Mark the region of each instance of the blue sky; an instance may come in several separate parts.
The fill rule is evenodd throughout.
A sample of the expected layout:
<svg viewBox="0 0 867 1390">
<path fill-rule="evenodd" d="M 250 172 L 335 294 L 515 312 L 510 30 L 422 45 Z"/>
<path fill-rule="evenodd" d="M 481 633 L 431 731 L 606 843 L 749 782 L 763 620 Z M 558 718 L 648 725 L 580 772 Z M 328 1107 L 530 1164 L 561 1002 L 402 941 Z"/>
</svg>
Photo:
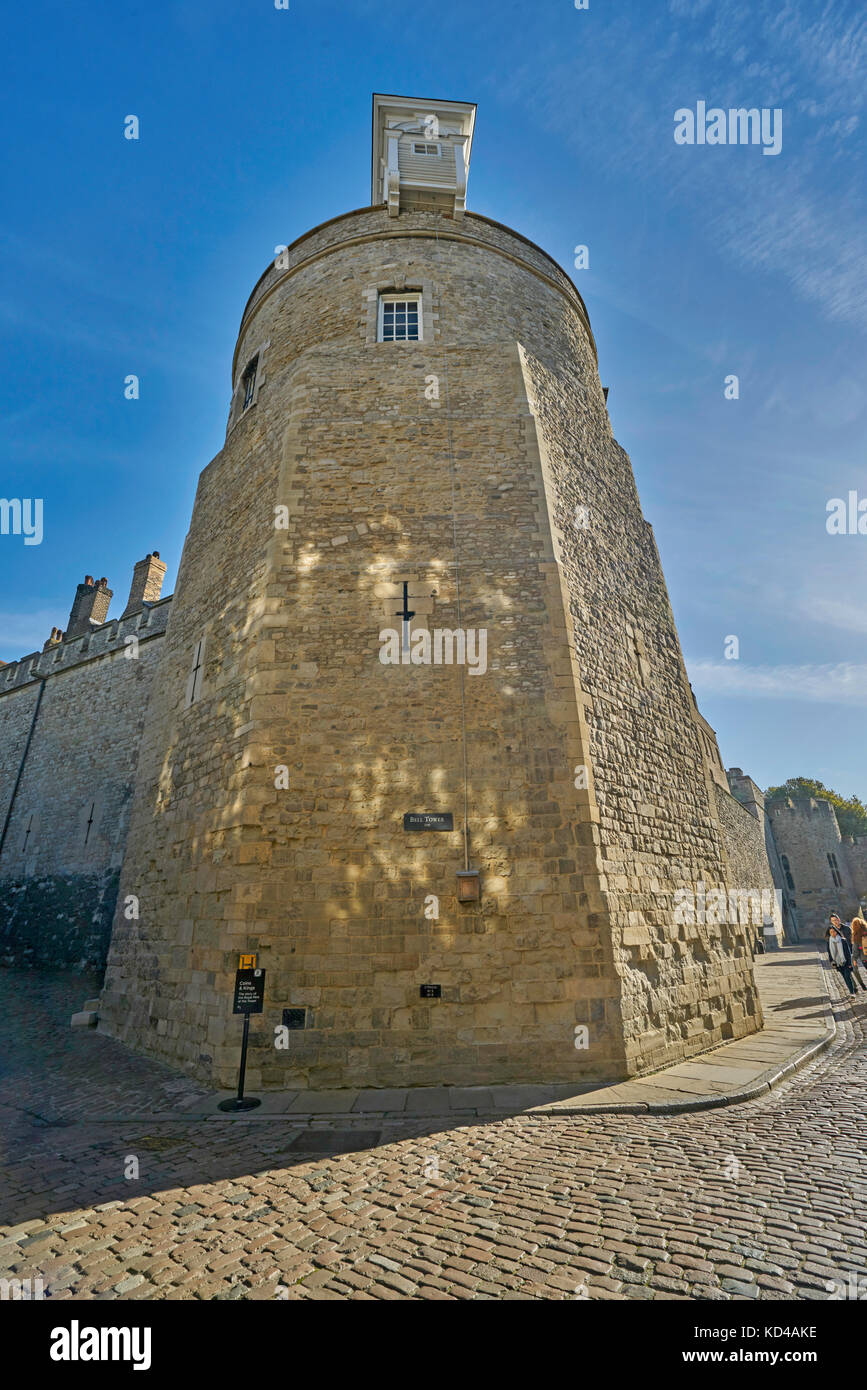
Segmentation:
<svg viewBox="0 0 867 1390">
<path fill-rule="evenodd" d="M 867 189 L 864 130 L 867 83 L 867 17 L 860 0 L 629 0 L 594 0 L 580 12 L 571 0 L 446 0 L 413 6 L 391 0 L 291 0 L 288 12 L 265 0 L 159 0 L 71 5 L 7 8 L 2 116 L 5 132 L 0 211 L 0 435 L 3 496 L 44 498 L 44 542 L 0 535 L 0 656 L 8 660 L 40 647 L 54 624 L 64 627 L 76 584 L 86 573 L 109 576 L 120 613 L 135 561 L 156 547 L 169 565 L 165 592 L 171 592 L 199 472 L 223 444 L 233 344 L 245 299 L 274 251 L 319 222 L 369 201 L 370 98 L 372 90 L 479 102 L 468 206 L 519 229 L 571 270 L 575 245 L 590 247 L 590 268 L 573 273 L 589 307 L 616 436 L 631 455 L 644 508 L 656 534 L 690 675 L 704 713 L 718 731 L 723 758 L 766 785 L 803 774 L 867 799 L 867 536 L 827 534 L 826 503 L 853 490 L 867 499 Z M 675 110 L 707 104 L 782 109 L 784 144 L 776 157 L 755 146 L 678 146 L 673 139 Z M 126 374 L 141 377 L 141 399 L 124 400 Z M 127 114 L 140 117 L 140 141 L 122 138 Z M 740 399 L 724 400 L 726 375 L 739 375 Z M 726 637 L 739 638 L 739 660 L 724 659 Z"/>
</svg>

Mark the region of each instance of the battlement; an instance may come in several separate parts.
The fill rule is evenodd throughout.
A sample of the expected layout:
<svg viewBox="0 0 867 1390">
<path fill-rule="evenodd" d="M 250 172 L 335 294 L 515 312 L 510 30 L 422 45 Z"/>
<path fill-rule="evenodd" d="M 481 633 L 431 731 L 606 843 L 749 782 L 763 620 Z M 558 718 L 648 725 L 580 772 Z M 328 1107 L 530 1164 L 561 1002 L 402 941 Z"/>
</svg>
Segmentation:
<svg viewBox="0 0 867 1390">
<path fill-rule="evenodd" d="M 99 969 L 105 958 L 123 856 L 144 716 L 160 660 L 172 599 L 158 597 L 165 566 L 151 554 L 136 565 L 127 610 L 118 618 L 107 617 L 112 595 L 107 580 L 87 576 L 78 584 L 66 633 L 54 626 L 42 649 L 0 667 L 0 957 L 3 963 Z"/>
<path fill-rule="evenodd" d="M 0 662 L 0 696 L 34 681 L 118 650 L 125 654 L 135 641 L 162 634 L 165 630 L 171 596 L 160 598 L 166 567 L 157 550 L 135 564 L 127 603 L 120 619 L 109 619 L 108 614 L 113 593 L 105 576 L 96 581 L 88 574 L 77 587 L 66 630 L 53 627 L 41 651 L 31 652 L 13 662 Z"/>
<path fill-rule="evenodd" d="M 776 819 L 786 815 L 806 817 L 820 817 L 833 820 L 836 826 L 836 814 L 832 803 L 823 798 L 805 797 L 790 797 L 782 801 L 776 802 L 768 807 L 769 814 Z"/>
<path fill-rule="evenodd" d="M 49 640 L 41 652 L 33 652 L 0 667 L 0 697 L 42 678 L 49 677 L 98 658 L 113 655 L 123 660 L 134 640 L 141 642 L 164 634 L 172 599 L 171 595 L 150 604 L 144 604 L 138 611 L 119 619 L 111 619 L 78 636 L 70 638 L 61 634 L 59 640 Z"/>
<path fill-rule="evenodd" d="M 761 820 L 765 809 L 764 793 L 755 781 L 740 768 L 734 767 L 726 770 L 726 775 L 730 792 L 750 814 Z"/>
</svg>

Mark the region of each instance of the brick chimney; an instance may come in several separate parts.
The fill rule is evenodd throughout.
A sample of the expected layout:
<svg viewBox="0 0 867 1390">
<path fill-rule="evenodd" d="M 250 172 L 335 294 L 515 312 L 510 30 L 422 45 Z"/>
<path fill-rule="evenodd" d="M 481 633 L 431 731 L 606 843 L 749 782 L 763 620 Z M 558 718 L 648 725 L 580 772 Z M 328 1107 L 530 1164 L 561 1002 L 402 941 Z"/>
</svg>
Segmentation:
<svg viewBox="0 0 867 1390">
<path fill-rule="evenodd" d="M 154 603 L 159 600 L 162 586 L 167 567 L 161 560 L 157 550 L 135 564 L 129 597 L 125 610 L 121 616 L 125 617 L 140 610 L 144 603 Z"/>
<path fill-rule="evenodd" d="M 57 645 L 64 640 L 64 632 L 56 627 L 52 627 L 51 634 L 43 646 L 43 652 L 44 652 Z"/>
<path fill-rule="evenodd" d="M 109 607 L 113 592 L 108 589 L 106 577 L 94 581 L 93 576 L 86 576 L 84 582 L 77 586 L 76 595 L 70 614 L 66 631 L 66 639 L 79 637 L 106 622 Z"/>
</svg>

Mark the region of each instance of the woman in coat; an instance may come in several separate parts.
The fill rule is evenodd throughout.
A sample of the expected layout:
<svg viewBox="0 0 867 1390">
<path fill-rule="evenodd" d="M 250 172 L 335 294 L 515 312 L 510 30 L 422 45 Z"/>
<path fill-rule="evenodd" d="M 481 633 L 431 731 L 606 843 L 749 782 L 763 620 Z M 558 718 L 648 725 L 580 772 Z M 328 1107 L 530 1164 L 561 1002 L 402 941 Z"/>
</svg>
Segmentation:
<svg viewBox="0 0 867 1390">
<path fill-rule="evenodd" d="M 852 949 L 843 928 L 840 916 L 836 913 L 831 913 L 830 924 L 827 933 L 829 957 L 832 963 L 842 975 L 851 994 L 856 995 L 857 991 L 853 976 L 853 960 Z"/>
<path fill-rule="evenodd" d="M 851 924 L 852 947 L 855 972 L 858 976 L 858 967 L 867 968 L 867 923 L 860 914 L 853 918 Z"/>
</svg>

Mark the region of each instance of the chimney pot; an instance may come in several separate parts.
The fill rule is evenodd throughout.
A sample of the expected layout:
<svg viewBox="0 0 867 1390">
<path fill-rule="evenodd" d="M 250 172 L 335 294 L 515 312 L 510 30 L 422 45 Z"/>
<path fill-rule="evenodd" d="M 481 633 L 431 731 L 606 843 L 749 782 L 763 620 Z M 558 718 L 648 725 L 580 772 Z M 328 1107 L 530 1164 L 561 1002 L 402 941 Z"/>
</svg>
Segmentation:
<svg viewBox="0 0 867 1390">
<path fill-rule="evenodd" d="M 113 592 L 107 586 L 107 579 L 103 578 L 94 586 L 93 576 L 87 575 L 84 583 L 77 586 L 76 595 L 71 609 L 66 631 L 67 638 L 78 637 L 106 621 Z"/>
<path fill-rule="evenodd" d="M 157 602 L 160 598 L 162 585 L 167 567 L 161 560 L 158 552 L 152 552 L 135 564 L 129 596 L 122 618 L 142 609 L 143 605 Z"/>
</svg>

